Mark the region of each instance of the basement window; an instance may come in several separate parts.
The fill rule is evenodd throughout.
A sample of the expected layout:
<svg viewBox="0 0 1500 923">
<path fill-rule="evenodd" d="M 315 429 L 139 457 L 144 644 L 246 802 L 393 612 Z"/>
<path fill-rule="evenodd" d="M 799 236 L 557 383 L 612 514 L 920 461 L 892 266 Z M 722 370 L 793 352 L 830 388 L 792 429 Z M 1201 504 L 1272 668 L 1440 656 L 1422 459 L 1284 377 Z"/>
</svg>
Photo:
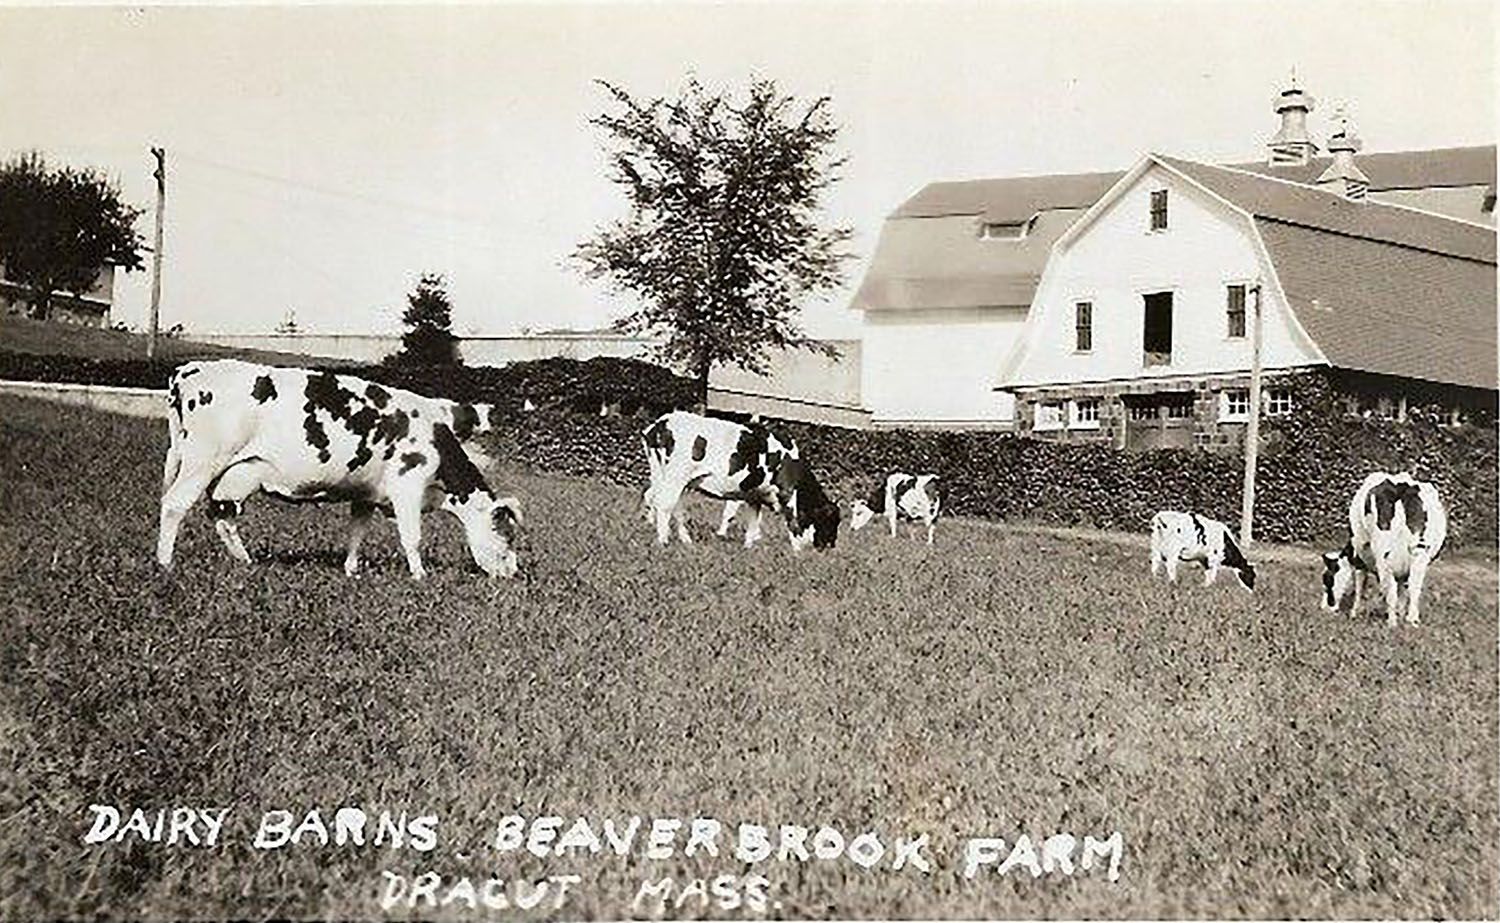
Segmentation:
<svg viewBox="0 0 1500 923">
<path fill-rule="evenodd" d="M 1250 403 L 1248 389 L 1227 389 L 1220 393 L 1219 422 L 1244 422 L 1248 420 Z"/>
<path fill-rule="evenodd" d="M 1268 415 L 1275 416 L 1288 414 L 1292 411 L 1293 405 L 1291 390 L 1284 388 L 1272 388 L 1267 390 L 1265 408 Z"/>
<path fill-rule="evenodd" d="M 1041 402 L 1035 406 L 1035 420 L 1033 428 L 1037 430 L 1055 430 L 1063 428 L 1063 414 L 1064 406 L 1062 402 Z"/>
<path fill-rule="evenodd" d="M 1070 412 L 1069 429 L 1098 429 L 1100 425 L 1099 419 L 1100 401 L 1097 397 L 1086 399 L 1077 399 L 1070 402 Z"/>
</svg>

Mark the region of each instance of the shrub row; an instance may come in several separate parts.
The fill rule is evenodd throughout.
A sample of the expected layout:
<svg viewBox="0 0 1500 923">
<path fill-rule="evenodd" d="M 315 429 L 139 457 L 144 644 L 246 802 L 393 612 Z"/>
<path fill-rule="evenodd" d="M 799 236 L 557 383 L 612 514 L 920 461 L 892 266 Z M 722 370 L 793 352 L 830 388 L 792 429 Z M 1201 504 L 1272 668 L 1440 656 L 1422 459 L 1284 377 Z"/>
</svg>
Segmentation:
<svg viewBox="0 0 1500 923">
<path fill-rule="evenodd" d="M 327 369 L 427 394 L 444 396 L 458 400 L 485 400 L 518 410 L 528 398 L 536 407 L 598 413 L 603 405 L 624 414 L 653 415 L 675 407 L 692 405 L 694 398 L 694 383 L 659 366 L 634 359 L 599 357 L 587 360 L 554 358 L 499 367 L 343 365 Z M 181 360 L 106 359 L 0 351 L 0 379 L 163 388 Z"/>
<path fill-rule="evenodd" d="M 1062 443 L 990 432 L 860 431 L 784 421 L 773 427 L 796 441 L 840 503 L 865 495 L 891 470 L 938 472 L 946 485 L 949 510 L 961 515 L 1140 531 L 1160 508 L 1192 509 L 1237 525 L 1241 499 L 1242 457 L 1189 448 L 1126 453 L 1106 445 Z M 1257 472 L 1256 535 L 1271 541 L 1340 540 L 1345 532 L 1348 498 L 1371 470 L 1409 471 L 1436 484 L 1450 510 L 1450 544 L 1496 545 L 1497 441 L 1494 425 L 1452 428 L 1441 425 L 1442 414 L 1414 407 L 1405 423 L 1347 416 L 1335 383 L 1326 375 L 1308 374 L 1292 380 L 1294 413 L 1266 420 L 1267 447 Z M 442 367 L 338 369 L 422 393 L 497 404 L 507 424 L 499 448 L 502 456 L 536 469 L 641 486 L 646 475 L 639 437 L 646 420 L 668 409 L 693 404 L 693 383 L 655 365 L 633 360 L 599 358 L 583 361 L 558 358 L 494 368 Z M 0 353 L 0 377 L 163 387 L 173 365 L 132 360 L 107 361 Z M 527 398 L 539 409 L 529 413 L 520 409 Z M 621 415 L 599 415 L 604 405 Z"/>
</svg>

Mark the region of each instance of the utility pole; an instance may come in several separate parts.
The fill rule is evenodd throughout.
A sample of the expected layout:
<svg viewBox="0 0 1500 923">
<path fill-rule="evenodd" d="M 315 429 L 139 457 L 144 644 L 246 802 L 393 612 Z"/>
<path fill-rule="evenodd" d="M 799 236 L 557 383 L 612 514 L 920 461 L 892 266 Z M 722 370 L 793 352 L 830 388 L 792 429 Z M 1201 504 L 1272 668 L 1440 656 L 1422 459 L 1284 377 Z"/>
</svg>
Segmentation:
<svg viewBox="0 0 1500 923">
<path fill-rule="evenodd" d="M 1262 286 L 1257 281 L 1249 291 L 1253 294 L 1251 323 L 1252 353 L 1248 416 L 1244 447 L 1244 470 L 1240 535 L 1240 544 L 1246 548 L 1253 542 L 1253 520 L 1262 398 Z"/>
<path fill-rule="evenodd" d="M 158 333 L 163 237 L 163 222 L 166 187 L 166 165 L 164 148 L 152 147 L 151 152 L 157 162 L 154 174 L 157 189 L 155 209 L 155 223 L 149 329 L 146 354 L 148 359 L 155 356 Z"/>
</svg>

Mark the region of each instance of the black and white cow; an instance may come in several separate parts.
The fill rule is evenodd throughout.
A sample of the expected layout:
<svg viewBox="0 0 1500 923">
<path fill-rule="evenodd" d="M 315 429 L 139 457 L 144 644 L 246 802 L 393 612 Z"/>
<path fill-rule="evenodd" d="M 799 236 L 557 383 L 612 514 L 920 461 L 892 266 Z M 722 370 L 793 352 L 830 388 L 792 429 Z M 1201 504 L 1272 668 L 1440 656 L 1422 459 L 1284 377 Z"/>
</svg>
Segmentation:
<svg viewBox="0 0 1500 923">
<path fill-rule="evenodd" d="M 1429 566 L 1441 551 L 1447 534 L 1447 513 L 1434 486 L 1404 473 L 1394 474 L 1378 472 L 1369 474 L 1353 496 L 1349 509 L 1350 538 L 1340 551 L 1324 553 L 1323 606 L 1333 612 L 1341 609 L 1352 590 L 1354 614 L 1360 610 L 1363 585 L 1371 572 L 1377 576 L 1385 596 L 1388 625 L 1396 624 L 1399 605 L 1399 588 L 1404 582 L 1409 596 L 1405 619 L 1412 625 L 1420 624 L 1419 602 Z"/>
<path fill-rule="evenodd" d="M 891 536 L 896 537 L 898 530 L 898 519 L 926 524 L 928 544 L 932 544 L 934 528 L 943 503 L 943 493 L 936 474 L 913 475 L 896 471 L 889 475 L 883 484 L 876 486 L 867 500 L 858 499 L 853 502 L 851 510 L 851 530 L 860 530 L 877 515 L 884 515 L 888 522 Z"/>
<path fill-rule="evenodd" d="M 422 513 L 442 509 L 461 520 L 474 561 L 491 576 L 513 577 L 518 567 L 512 544 L 520 517 L 518 500 L 494 495 L 461 443 L 491 428 L 492 407 L 429 398 L 341 374 L 264 366 L 236 360 L 185 363 L 174 375 L 168 388 L 170 445 L 166 456 L 157 557 L 163 567 L 171 567 L 176 536 L 186 512 L 206 492 L 215 528 L 232 557 L 250 562 L 234 521 L 247 498 L 258 492 L 293 502 L 350 502 L 352 517 L 345 572 L 357 572 L 360 545 L 377 509 L 394 516 L 411 575 L 419 580 L 425 573 L 419 552 Z"/>
<path fill-rule="evenodd" d="M 795 551 L 811 545 L 821 551 L 835 545 L 840 515 L 837 505 L 829 500 L 793 442 L 780 439 L 760 424 L 745 425 L 677 410 L 659 418 L 643 431 L 643 441 L 650 469 L 650 485 L 642 496 L 646 514 L 655 524 L 659 544 L 667 545 L 674 520 L 680 542 L 691 543 L 683 509 L 683 495 L 688 488 L 718 499 L 743 502 L 755 512 L 744 538 L 747 548 L 760 539 L 763 514 L 768 509 L 782 513 Z M 719 531 L 723 535 L 738 505 L 728 503 Z"/>
<path fill-rule="evenodd" d="M 1206 569 L 1204 587 L 1214 582 L 1221 566 L 1233 569 L 1241 585 L 1247 590 L 1253 590 L 1255 581 L 1254 567 L 1243 555 L 1227 526 L 1220 522 L 1192 512 L 1162 511 L 1152 517 L 1151 568 L 1152 576 L 1159 575 L 1164 565 L 1169 581 L 1176 583 L 1178 566 L 1181 561 L 1200 561 Z"/>
</svg>

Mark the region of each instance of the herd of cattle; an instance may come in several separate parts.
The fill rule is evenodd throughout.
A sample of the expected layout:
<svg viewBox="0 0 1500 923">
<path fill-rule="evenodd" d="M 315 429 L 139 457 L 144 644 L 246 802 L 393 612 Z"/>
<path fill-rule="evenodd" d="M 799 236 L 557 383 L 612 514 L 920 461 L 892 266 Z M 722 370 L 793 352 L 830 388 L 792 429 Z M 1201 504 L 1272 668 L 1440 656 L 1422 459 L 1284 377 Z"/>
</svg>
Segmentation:
<svg viewBox="0 0 1500 923">
<path fill-rule="evenodd" d="M 469 455 L 470 442 L 495 427 L 494 406 L 436 399 L 334 373 L 217 360 L 186 363 L 175 372 L 168 389 L 170 445 L 166 454 L 157 556 L 162 567 L 171 567 L 176 536 L 188 509 L 206 493 L 210 518 L 232 558 L 250 561 L 235 523 L 246 499 L 258 492 L 293 502 L 349 502 L 351 514 L 345 572 L 358 570 L 360 546 L 377 510 L 393 517 L 412 578 L 425 576 L 419 549 L 423 513 L 443 509 L 460 520 L 475 563 L 490 576 L 511 577 L 518 572 L 514 538 L 523 518 L 517 498 L 497 496 Z M 758 541 L 767 510 L 783 517 L 794 550 L 833 548 L 842 515 L 796 447 L 754 420 L 749 425 L 678 411 L 661 416 L 642 432 L 651 480 L 642 497 L 642 512 L 655 527 L 657 542 L 690 542 L 683 499 L 689 489 L 726 502 L 717 534 L 726 536 L 739 511 L 748 505 L 752 517 L 743 537 L 746 547 Z M 1418 624 L 1420 596 L 1429 566 L 1443 548 L 1448 518 L 1434 486 L 1406 475 L 1376 472 L 1365 480 L 1349 504 L 1349 539 L 1341 550 L 1324 554 L 1323 606 L 1340 611 L 1351 595 L 1357 612 L 1369 574 L 1377 575 L 1391 625 L 1398 619 L 1400 586 L 1407 587 L 1406 620 Z M 1210 585 L 1222 567 L 1232 570 L 1246 590 L 1254 590 L 1255 572 L 1224 524 L 1191 512 L 1163 511 L 1151 519 L 1151 571 L 1175 582 L 1180 562 L 1200 562 Z M 851 527 L 857 530 L 882 515 L 894 537 L 902 520 L 924 524 L 929 545 L 944 501 L 938 475 L 895 472 L 851 505 Z"/>
</svg>

